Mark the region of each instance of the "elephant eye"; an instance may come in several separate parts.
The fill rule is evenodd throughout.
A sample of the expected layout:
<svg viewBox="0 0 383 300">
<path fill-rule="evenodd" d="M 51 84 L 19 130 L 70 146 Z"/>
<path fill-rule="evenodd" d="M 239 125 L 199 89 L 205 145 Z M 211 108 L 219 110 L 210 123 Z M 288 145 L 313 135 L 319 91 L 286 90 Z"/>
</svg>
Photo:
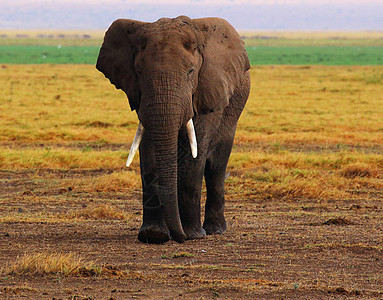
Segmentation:
<svg viewBox="0 0 383 300">
<path fill-rule="evenodd" d="M 189 76 L 194 72 L 194 68 L 191 68 L 188 73 L 188 77 Z"/>
</svg>

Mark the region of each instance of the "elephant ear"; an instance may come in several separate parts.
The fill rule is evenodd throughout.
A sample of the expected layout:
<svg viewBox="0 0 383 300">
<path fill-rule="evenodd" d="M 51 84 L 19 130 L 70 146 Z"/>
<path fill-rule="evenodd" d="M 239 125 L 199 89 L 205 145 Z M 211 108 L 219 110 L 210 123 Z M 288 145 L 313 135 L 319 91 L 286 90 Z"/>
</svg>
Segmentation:
<svg viewBox="0 0 383 300">
<path fill-rule="evenodd" d="M 97 69 L 104 74 L 117 89 L 122 89 L 126 94 L 129 100 L 130 106 L 133 111 L 139 108 L 140 93 L 138 87 L 137 75 L 134 70 L 134 55 L 136 51 L 135 48 L 135 32 L 145 23 L 133 20 L 123 19 L 115 20 L 105 34 L 104 41 L 100 50 L 96 66 Z"/>
<path fill-rule="evenodd" d="M 250 67 L 249 60 L 245 49 L 244 44 L 236 30 L 225 20 L 218 18 L 202 18 L 193 20 L 198 32 L 202 35 L 202 39 L 200 50 L 203 57 L 203 62 L 200 70 L 198 87 L 194 96 L 194 108 L 199 113 L 207 113 L 218 110 L 224 109 L 229 103 L 230 98 L 232 97 L 244 74 Z"/>
</svg>

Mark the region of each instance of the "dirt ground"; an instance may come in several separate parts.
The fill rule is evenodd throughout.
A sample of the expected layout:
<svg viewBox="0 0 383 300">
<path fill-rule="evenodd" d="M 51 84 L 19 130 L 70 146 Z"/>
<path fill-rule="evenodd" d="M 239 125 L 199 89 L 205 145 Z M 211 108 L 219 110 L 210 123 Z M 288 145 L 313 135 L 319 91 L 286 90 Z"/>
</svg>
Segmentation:
<svg viewBox="0 0 383 300">
<path fill-rule="evenodd" d="M 20 276 L 0 274 L 0 299 L 210 299 L 214 298 L 231 299 L 383 299 L 383 191 L 375 191 L 366 199 L 324 201 L 306 200 L 257 200 L 239 201 L 228 194 L 226 210 L 228 229 L 224 235 L 186 242 L 182 245 L 172 241 L 162 245 L 148 245 L 138 242 L 137 235 L 141 220 L 141 207 L 139 190 L 131 193 L 113 192 L 83 192 L 65 184 L 74 180 L 110 172 L 110 170 L 81 170 L 77 171 L 41 170 L 21 170 L 17 171 L 0 171 L 0 191 L 1 195 L 0 216 L 4 219 L 0 224 L 0 266 L 5 266 L 24 254 L 45 251 L 73 252 L 110 271 L 98 276 L 90 273 L 77 276 L 50 275 L 46 276 Z M 68 211 L 85 208 L 96 203 L 108 203 L 126 212 L 131 217 L 127 220 L 83 220 L 66 218 Z"/>
</svg>

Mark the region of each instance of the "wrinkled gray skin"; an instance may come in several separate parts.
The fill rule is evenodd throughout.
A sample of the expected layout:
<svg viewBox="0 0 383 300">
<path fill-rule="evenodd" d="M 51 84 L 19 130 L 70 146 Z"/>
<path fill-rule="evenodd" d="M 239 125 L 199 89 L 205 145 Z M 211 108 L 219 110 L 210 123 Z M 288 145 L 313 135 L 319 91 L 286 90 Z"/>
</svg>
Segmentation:
<svg viewBox="0 0 383 300">
<path fill-rule="evenodd" d="M 163 243 L 171 238 L 180 243 L 188 239 L 202 238 L 209 234 L 222 234 L 227 228 L 224 216 L 224 182 L 227 165 L 232 146 L 238 119 L 248 98 L 250 86 L 248 57 L 240 37 L 230 24 L 219 18 L 192 19 L 183 16 L 173 19 L 163 18 L 153 23 L 146 23 L 133 20 L 121 19 L 114 22 L 106 33 L 96 66 L 118 89 L 122 89 L 127 95 L 132 110 L 136 110 L 139 120 L 146 129 L 140 146 L 140 162 L 143 191 L 143 223 L 138 236 L 139 241 L 149 243 Z M 198 142 L 198 158 L 192 157 L 185 126 L 192 117 Z M 205 176 L 207 191 L 207 197 L 204 223 L 201 227 L 200 199 L 203 176 Z"/>
</svg>

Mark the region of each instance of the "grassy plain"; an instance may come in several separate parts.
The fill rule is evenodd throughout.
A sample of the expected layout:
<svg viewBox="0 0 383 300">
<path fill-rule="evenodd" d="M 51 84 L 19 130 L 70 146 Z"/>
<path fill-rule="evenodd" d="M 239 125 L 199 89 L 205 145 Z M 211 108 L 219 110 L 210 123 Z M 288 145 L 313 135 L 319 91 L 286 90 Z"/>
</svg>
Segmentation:
<svg viewBox="0 0 383 300">
<path fill-rule="evenodd" d="M 99 30 L 60 30 L 62 31 L 54 30 L 28 30 L 24 29 L 14 30 L 8 30 L 0 29 L 0 44 L 2 45 L 43 46 L 55 46 L 59 45 L 68 46 L 99 46 L 102 42 L 105 31 Z"/>
<path fill-rule="evenodd" d="M 256 192 L 252 197 L 264 196 L 269 184 L 273 183 L 272 189 L 288 188 L 279 197 L 309 196 L 315 198 L 352 197 L 361 181 L 375 189 L 380 188 L 379 171 L 383 167 L 382 152 L 383 128 L 382 114 L 383 76 L 382 67 L 282 67 L 258 67 L 252 69 L 253 87 L 250 98 L 239 124 L 231 165 L 233 172 L 240 172 L 239 180 L 245 179 L 250 184 L 256 184 Z M 122 166 L 135 131 L 137 122 L 135 114 L 131 112 L 121 91 L 117 92 L 92 66 L 78 65 L 32 65 L 28 66 L 4 65 L 1 71 L 1 98 L 0 167 L 4 169 L 49 168 L 55 169 L 98 168 L 118 169 Z M 359 179 L 342 176 L 342 171 L 353 166 L 368 169 L 369 175 Z M 138 173 L 136 160 L 134 169 Z M 317 191 L 310 192 L 310 187 Z"/>
<path fill-rule="evenodd" d="M 361 31 L 357 32 L 347 31 L 302 31 L 298 32 L 280 31 L 239 31 L 247 46 L 383 46 L 383 31 Z M 23 29 L 17 30 L 4 30 L 0 29 L 0 45 L 21 45 L 56 46 L 59 44 L 73 46 L 99 46 L 102 42 L 105 31 L 101 30 L 64 30 L 60 31 L 54 30 L 27 30 Z"/>
<path fill-rule="evenodd" d="M 383 67 L 261 66 L 251 68 L 252 86 L 250 98 L 239 123 L 234 147 L 228 168 L 226 213 L 230 228 L 225 235 L 179 245 L 171 242 L 163 246 L 145 246 L 137 242 L 136 237 L 141 217 L 139 164 L 137 157 L 128 171 L 124 166 L 137 123 L 137 117 L 130 110 L 123 93 L 114 89 L 105 78 L 89 65 L 46 65 L 2 65 L 0 72 L 0 204 L 0 265 L 4 265 L 0 277 L 0 285 L 5 296 L 36 298 L 53 297 L 102 298 L 106 295 L 119 299 L 127 296 L 148 297 L 154 293 L 160 298 L 183 296 L 187 298 L 205 297 L 249 298 L 260 297 L 315 298 L 362 295 L 367 298 L 382 297 L 382 256 L 383 142 Z"/>
<path fill-rule="evenodd" d="M 349 46 L 383 46 L 383 31 L 361 31 L 357 32 L 347 31 L 298 31 L 294 32 L 286 31 L 260 31 L 256 32 L 252 31 L 242 31 L 240 33 L 247 46 L 273 46 L 277 47 L 292 46 L 298 47 L 301 46 L 338 46 L 342 47 Z"/>
<path fill-rule="evenodd" d="M 383 241 L 382 237 L 383 211 L 383 66 L 258 66 L 251 69 L 252 89 L 248 103 L 239 122 L 235 143 L 228 167 L 226 216 L 230 229 L 222 236 L 211 236 L 203 240 L 189 241 L 182 245 L 172 242 L 162 245 L 142 245 L 136 239 L 141 220 L 141 190 L 138 157 L 128 170 L 124 166 L 137 124 L 137 117 L 130 110 L 123 92 L 117 90 L 91 65 L 24 65 L 2 64 L 0 71 L 0 267 L 0 297 L 38 299 L 66 298 L 71 299 L 136 298 L 211 298 L 252 299 L 263 298 L 314 299 L 354 297 L 379 299 L 383 297 Z"/>
</svg>

